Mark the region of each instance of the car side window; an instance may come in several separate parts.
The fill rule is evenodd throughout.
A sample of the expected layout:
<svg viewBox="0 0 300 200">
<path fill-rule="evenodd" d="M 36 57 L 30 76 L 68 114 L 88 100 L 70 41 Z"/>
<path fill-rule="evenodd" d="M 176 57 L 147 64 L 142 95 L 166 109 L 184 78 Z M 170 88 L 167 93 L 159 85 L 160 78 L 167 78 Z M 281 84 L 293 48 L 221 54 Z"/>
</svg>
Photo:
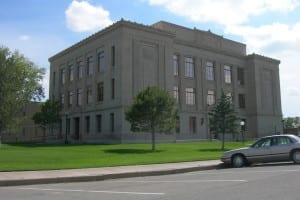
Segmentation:
<svg viewBox="0 0 300 200">
<path fill-rule="evenodd" d="M 255 143 L 253 147 L 255 148 L 270 147 L 271 145 L 271 138 L 266 138 L 261 140 L 260 140 L 256 143 Z"/>
<path fill-rule="evenodd" d="M 290 140 L 286 137 L 279 137 L 278 140 L 278 145 L 286 145 L 290 144 Z"/>
<path fill-rule="evenodd" d="M 272 139 L 271 145 L 273 146 L 286 145 L 287 145 L 291 143 L 290 139 L 287 137 L 275 137 L 273 138 Z"/>
<path fill-rule="evenodd" d="M 276 146 L 280 144 L 279 138 L 278 137 L 274 137 L 273 139 L 272 137 L 271 144 L 272 146 Z"/>
</svg>

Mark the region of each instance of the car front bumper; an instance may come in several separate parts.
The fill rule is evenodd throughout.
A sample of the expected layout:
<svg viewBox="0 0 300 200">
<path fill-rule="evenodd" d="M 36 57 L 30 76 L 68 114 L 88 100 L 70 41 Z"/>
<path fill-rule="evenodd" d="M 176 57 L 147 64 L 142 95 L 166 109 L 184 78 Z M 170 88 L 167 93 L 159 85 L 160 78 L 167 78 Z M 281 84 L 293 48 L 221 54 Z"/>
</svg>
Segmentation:
<svg viewBox="0 0 300 200">
<path fill-rule="evenodd" d="M 229 157 L 221 157 L 221 159 L 220 159 L 223 163 L 228 164 L 232 163 L 231 162 L 231 158 Z"/>
</svg>

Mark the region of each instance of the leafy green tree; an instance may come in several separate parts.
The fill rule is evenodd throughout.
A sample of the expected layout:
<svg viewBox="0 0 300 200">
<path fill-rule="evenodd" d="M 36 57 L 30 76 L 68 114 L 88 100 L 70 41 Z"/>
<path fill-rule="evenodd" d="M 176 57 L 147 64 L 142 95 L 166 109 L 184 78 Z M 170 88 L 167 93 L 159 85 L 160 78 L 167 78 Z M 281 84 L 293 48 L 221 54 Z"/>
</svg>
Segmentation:
<svg viewBox="0 0 300 200">
<path fill-rule="evenodd" d="M 7 128 L 14 127 L 19 118 L 19 114 L 25 106 L 27 104 L 32 100 L 37 101 L 41 100 L 44 96 L 44 92 L 41 83 L 44 73 L 44 69 L 37 67 L 34 63 L 30 61 L 18 52 L 19 51 L 11 52 L 8 48 L 0 47 L 0 133 Z"/>
<path fill-rule="evenodd" d="M 225 136 L 225 134 L 233 134 L 238 133 L 239 123 L 238 125 L 239 119 L 239 118 L 234 110 L 232 102 L 230 97 L 226 96 L 223 91 L 221 97 L 217 102 L 217 104 L 212 107 L 208 114 L 209 114 L 209 122 L 210 132 L 213 133 L 217 134 L 221 134 L 222 144 L 222 150 L 224 150 Z"/>
<path fill-rule="evenodd" d="M 59 101 L 51 102 L 53 101 L 48 100 L 45 102 L 41 102 L 40 105 L 41 111 L 34 114 L 35 115 L 31 118 L 34 120 L 35 124 L 39 124 L 42 129 L 43 129 L 44 135 L 45 137 L 45 132 L 48 127 L 52 130 L 50 131 L 53 132 L 53 129 L 54 125 L 60 122 L 60 117 L 61 105 Z"/>
<path fill-rule="evenodd" d="M 155 132 L 161 132 L 170 133 L 176 126 L 176 122 L 177 110 L 175 107 L 175 102 L 174 98 L 169 95 L 169 93 L 155 86 L 149 86 L 144 90 L 139 93 L 134 99 L 132 105 L 125 111 L 126 120 L 131 123 L 131 131 L 136 132 L 150 132 L 152 141 L 152 151 L 155 151 Z"/>
<path fill-rule="evenodd" d="M 294 118 L 290 117 L 289 117 L 285 119 L 285 128 L 293 128 L 294 126 Z"/>
</svg>

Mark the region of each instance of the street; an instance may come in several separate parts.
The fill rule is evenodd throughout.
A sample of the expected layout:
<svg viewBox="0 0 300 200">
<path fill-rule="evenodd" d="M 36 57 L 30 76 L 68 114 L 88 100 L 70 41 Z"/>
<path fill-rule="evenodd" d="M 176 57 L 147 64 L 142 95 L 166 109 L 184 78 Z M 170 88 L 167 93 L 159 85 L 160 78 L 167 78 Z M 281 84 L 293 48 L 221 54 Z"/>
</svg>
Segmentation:
<svg viewBox="0 0 300 200">
<path fill-rule="evenodd" d="M 0 187 L 0 199 L 11 200 L 53 200 L 57 199 L 62 200 L 94 200 L 113 200 L 117 199 L 124 200 L 130 200 L 134 199 L 147 200 L 159 199 L 176 200 L 222 199 L 235 200 L 259 199 L 268 200 L 300 199 L 299 185 L 300 181 L 300 165 L 296 165 L 289 163 L 257 166 L 235 169 L 230 168 L 224 169 L 203 171 L 172 175 L 118 179 L 105 181 L 89 182 L 66 183 L 60 184 L 34 185 L 10 187 Z"/>
</svg>

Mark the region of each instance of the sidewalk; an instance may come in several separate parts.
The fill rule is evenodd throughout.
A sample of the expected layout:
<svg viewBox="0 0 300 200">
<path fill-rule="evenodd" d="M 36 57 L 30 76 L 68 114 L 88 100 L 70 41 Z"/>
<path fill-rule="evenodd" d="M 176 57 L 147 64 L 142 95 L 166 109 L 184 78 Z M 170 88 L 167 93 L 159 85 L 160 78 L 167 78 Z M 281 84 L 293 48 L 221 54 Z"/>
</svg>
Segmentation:
<svg viewBox="0 0 300 200">
<path fill-rule="evenodd" d="M 123 178 L 144 176 L 161 175 L 180 173 L 202 170 L 216 169 L 221 166 L 221 162 L 218 160 L 213 160 L 211 161 L 201 161 L 191 162 L 171 163 L 164 164 L 142 165 L 131 166 L 109 167 L 97 168 L 79 169 L 61 170 L 39 171 L 33 171 L 11 172 L 0 172 L 0 186 L 12 186 L 21 185 L 40 184 L 57 183 L 70 182 L 89 181 L 93 181 L 110 179 Z"/>
</svg>

